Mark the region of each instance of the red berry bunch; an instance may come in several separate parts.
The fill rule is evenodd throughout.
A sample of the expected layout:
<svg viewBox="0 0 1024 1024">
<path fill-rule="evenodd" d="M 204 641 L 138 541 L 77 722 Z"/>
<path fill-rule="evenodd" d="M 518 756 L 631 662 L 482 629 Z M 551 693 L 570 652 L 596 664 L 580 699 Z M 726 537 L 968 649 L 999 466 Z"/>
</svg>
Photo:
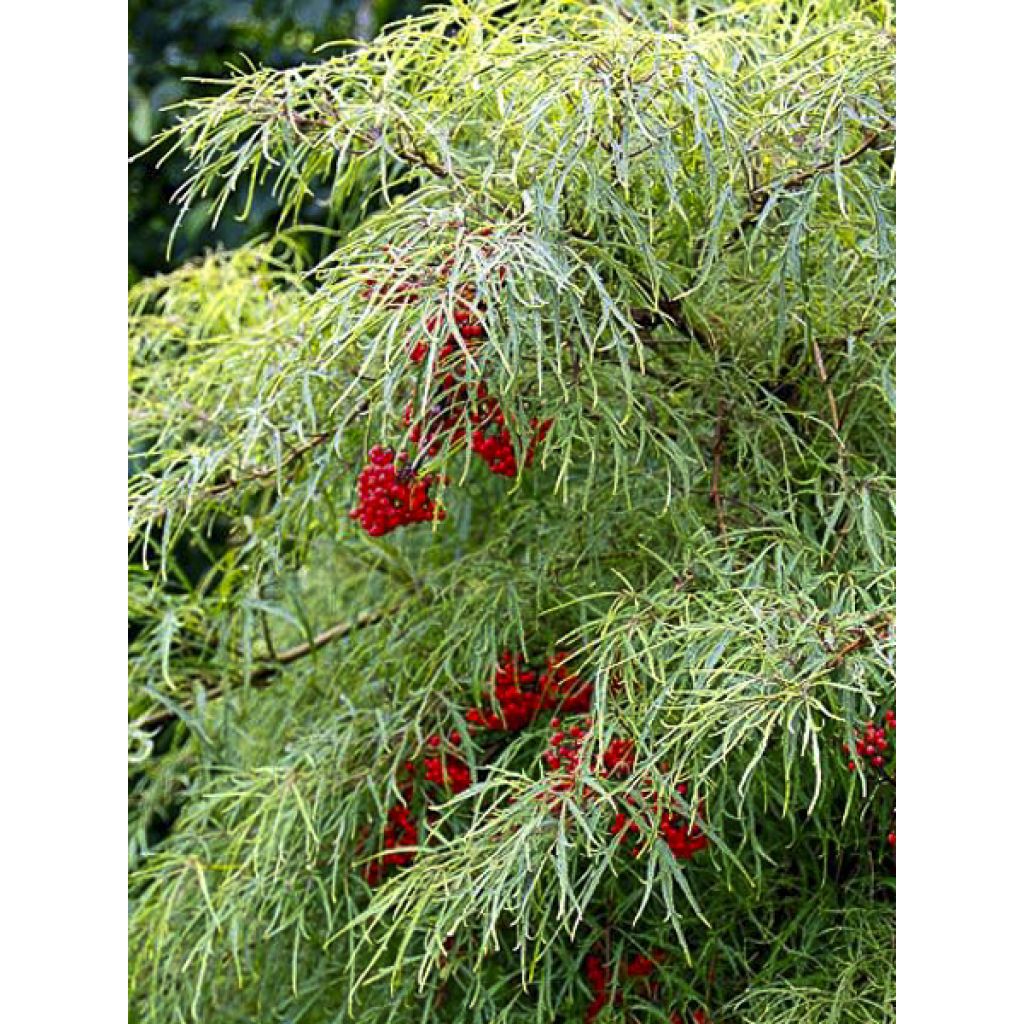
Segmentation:
<svg viewBox="0 0 1024 1024">
<path fill-rule="evenodd" d="M 593 997 L 587 1007 L 585 1018 L 586 1024 L 591 1024 L 609 1000 L 608 989 L 611 982 L 611 972 L 603 962 L 600 956 L 596 954 L 588 954 L 584 960 L 584 974 L 593 993 Z"/>
<path fill-rule="evenodd" d="M 522 655 L 504 651 L 499 656 L 499 664 L 495 672 L 492 694 L 499 707 L 499 711 L 472 709 L 466 715 L 467 721 L 473 726 L 493 731 L 520 731 L 534 720 L 542 705 L 541 693 L 538 686 L 538 673 L 527 666 Z"/>
<path fill-rule="evenodd" d="M 540 687 L 545 700 L 546 706 L 558 709 L 567 714 L 583 713 L 589 710 L 594 690 L 593 683 L 583 681 L 580 676 L 567 668 L 566 664 L 571 657 L 568 652 L 557 652 L 548 659 L 544 672 L 540 676 Z"/>
<path fill-rule="evenodd" d="M 688 860 L 708 846 L 708 840 L 696 823 L 691 823 L 687 816 L 670 810 L 663 810 L 659 824 L 660 835 L 676 858 Z M 681 795 L 686 795 L 686 784 L 681 784 L 677 788 Z"/>
<path fill-rule="evenodd" d="M 458 333 L 449 335 L 441 345 L 434 366 L 434 372 L 442 375 L 442 386 L 451 387 L 464 372 L 465 358 L 485 334 L 478 312 L 471 307 L 473 292 L 465 289 L 458 299 L 459 306 L 454 312 L 453 317 Z M 418 339 L 408 349 L 410 361 L 417 365 L 425 360 L 430 351 L 430 343 L 425 339 Z M 443 316 L 439 314 L 429 318 L 426 323 L 427 332 L 434 335 L 443 325 Z"/>
<path fill-rule="evenodd" d="M 376 886 L 383 880 L 390 868 L 406 866 L 414 860 L 414 850 L 408 847 L 415 847 L 418 841 L 418 827 L 409 807 L 403 804 L 397 804 L 388 811 L 387 822 L 383 837 L 383 848 L 389 851 L 368 864 L 364 870 L 364 876 L 370 886 Z"/>
<path fill-rule="evenodd" d="M 659 835 L 677 859 L 689 860 L 708 846 L 708 840 L 696 823 L 691 821 L 689 816 L 674 808 L 661 809 L 659 814 L 657 806 L 650 803 L 644 804 L 631 795 L 625 799 L 635 813 L 631 814 L 621 811 L 617 813 L 611 829 L 612 834 L 620 836 L 621 842 L 630 836 L 637 837 L 642 829 L 637 817 L 651 821 L 652 815 L 657 819 Z M 687 786 L 681 783 L 675 788 L 680 797 L 686 797 Z M 642 854 L 642 846 L 638 844 L 630 852 L 635 859 Z M 698 816 L 704 812 L 701 805 Z"/>
<path fill-rule="evenodd" d="M 518 474 L 518 465 L 510 431 L 504 415 L 494 400 L 485 394 L 473 417 L 475 426 L 471 435 L 471 450 L 483 459 L 492 473 L 512 478 Z M 527 467 L 532 465 L 536 448 L 546 437 L 552 424 L 550 419 L 542 421 L 532 417 L 530 424 L 534 432 L 524 456 L 523 465 Z"/>
<path fill-rule="evenodd" d="M 624 799 L 632 813 L 625 809 L 617 812 L 610 831 L 624 842 L 628 836 L 638 837 L 641 830 L 640 819 L 658 823 L 659 834 L 677 859 L 690 859 L 708 846 L 708 841 L 699 826 L 675 808 L 660 809 L 650 783 L 643 786 L 646 796 L 642 799 L 628 793 Z M 557 795 L 572 788 L 581 765 L 581 747 L 592 731 L 592 720 L 588 717 L 564 729 L 560 719 L 554 717 L 551 722 L 553 731 L 542 760 L 553 776 L 552 788 Z M 636 752 L 635 743 L 630 739 L 615 737 L 609 741 L 600 758 L 595 774 L 605 777 L 629 777 L 635 770 Z M 686 797 L 687 786 L 682 783 L 675 788 L 679 797 Z M 638 844 L 632 850 L 633 857 L 639 857 L 643 847 Z M 589 798 L 595 794 L 586 787 L 582 796 Z M 704 813 L 701 805 L 699 815 Z"/>
<path fill-rule="evenodd" d="M 895 743 L 896 715 L 892 709 L 886 711 L 882 720 L 877 724 L 870 722 L 866 723 L 862 732 L 855 737 L 855 753 L 851 753 L 849 744 L 843 744 L 843 752 L 849 756 L 848 767 L 851 772 L 857 769 L 859 759 L 877 770 L 884 772 L 895 762 Z"/>
<path fill-rule="evenodd" d="M 481 457 L 494 474 L 516 477 L 518 465 L 510 431 L 503 412 L 482 380 L 473 388 L 465 380 L 468 356 L 485 332 L 476 312 L 467 307 L 458 309 L 453 315 L 460 335 L 450 337 L 439 347 L 430 384 L 432 401 L 425 424 L 412 422 L 412 404 L 406 407 L 405 418 L 413 443 L 425 446 L 430 454 L 438 454 L 446 437 L 451 445 L 461 444 L 465 438 L 467 421 L 471 425 L 470 446 L 472 452 Z M 535 418 L 530 423 L 534 432 L 522 462 L 526 466 L 532 465 L 536 447 L 543 441 L 551 427 L 551 420 L 541 421 Z M 410 359 L 415 365 L 424 362 L 430 350 L 428 342 L 419 340 L 409 350 Z M 436 331 L 440 325 L 440 317 L 432 317 L 427 324 L 429 330 Z"/>
<path fill-rule="evenodd" d="M 575 708 L 588 708 L 594 687 L 567 670 L 564 663 L 570 655 L 560 651 L 550 658 L 544 671 L 538 671 L 528 665 L 522 655 L 505 651 L 500 654 L 492 690 L 493 698 L 500 710 L 471 709 L 465 717 L 472 727 L 495 731 L 520 731 L 535 720 L 540 712 L 570 705 Z"/>
<path fill-rule="evenodd" d="M 420 457 L 438 455 L 446 443 L 451 447 L 468 443 L 471 451 L 481 457 L 493 473 L 514 478 L 519 470 L 509 422 L 482 380 L 473 385 L 466 378 L 471 353 L 485 335 L 482 316 L 486 309 L 473 286 L 465 285 L 455 291 L 454 328 L 436 349 L 427 380 L 426 412 L 421 421 L 414 418 L 415 402 L 406 406 L 404 418 L 411 442 L 420 450 Z M 350 514 L 374 537 L 411 523 L 443 518 L 443 512 L 429 501 L 429 487 L 437 477 L 430 474 L 418 479 L 412 466 L 397 467 L 389 474 L 380 471 L 389 467 L 373 455 L 383 449 L 372 450 L 369 464 L 359 476 L 360 504 Z M 362 296 L 368 301 L 394 307 L 408 306 L 421 301 L 426 291 L 436 294 L 438 286 L 450 280 L 454 260 L 448 258 L 434 272 L 409 274 L 388 281 L 368 280 Z M 533 433 L 523 457 L 523 466 L 532 465 L 536 448 L 548 434 L 553 421 L 530 419 Z M 431 354 L 431 342 L 419 337 L 410 343 L 407 354 L 414 366 L 425 362 Z M 447 318 L 440 311 L 427 319 L 425 326 L 430 337 L 442 332 Z M 397 272 L 400 268 L 400 257 L 386 246 Z M 475 233 L 486 237 L 492 232 L 486 226 Z M 504 281 L 504 268 L 499 268 L 498 279 Z"/>
<path fill-rule="evenodd" d="M 657 971 L 667 960 L 667 952 L 655 948 L 649 955 L 637 954 L 619 965 L 618 973 L 625 985 L 635 985 L 647 1001 L 658 999 L 659 986 L 654 977 Z M 584 959 L 583 972 L 593 996 L 587 1006 L 585 1017 L 587 1024 L 594 1022 L 602 1009 L 612 1001 L 610 994 L 614 973 L 599 953 L 591 952 Z M 712 1024 L 699 1009 L 693 1016 L 694 1024 Z M 672 1024 L 683 1024 L 683 1016 L 675 1010 L 669 1018 Z M 615 993 L 614 1006 L 621 1006 L 624 994 L 620 991 Z"/>
<path fill-rule="evenodd" d="M 667 955 L 663 950 L 654 949 L 650 957 L 639 953 L 626 962 L 625 973 L 627 977 L 636 978 L 643 978 L 650 977 L 665 960 Z"/>
<path fill-rule="evenodd" d="M 469 767 L 460 759 L 452 755 L 441 752 L 426 756 L 423 761 L 424 777 L 426 781 L 454 794 L 461 793 L 473 783 Z M 433 734 L 427 738 L 427 747 L 436 751 L 442 746 L 442 740 L 439 734 Z M 451 746 L 458 747 L 461 743 L 461 736 L 456 730 L 449 734 L 448 741 Z M 412 764 L 407 763 L 407 769 Z"/>
<path fill-rule="evenodd" d="M 410 523 L 425 522 L 444 519 L 445 511 L 430 499 L 430 488 L 438 478 L 436 474 L 418 475 L 407 463 L 407 456 L 403 453 L 396 457 L 394 452 L 377 445 L 369 451 L 369 464 L 361 471 L 358 481 L 359 505 L 348 514 L 372 536 L 382 536 Z"/>
<path fill-rule="evenodd" d="M 592 732 L 593 720 L 588 717 L 563 729 L 562 720 L 556 717 L 551 719 L 552 734 L 549 740 L 549 748 L 542 757 L 547 767 L 553 773 L 574 776 L 579 771 L 581 746 Z M 613 776 L 626 777 L 632 773 L 635 762 L 635 744 L 631 739 L 613 738 L 601 756 L 598 774 L 607 777 Z"/>
<path fill-rule="evenodd" d="M 473 783 L 470 767 L 450 749 L 460 747 L 462 738 L 458 731 L 452 730 L 445 741 L 438 732 L 427 736 L 426 745 L 429 751 L 419 764 L 411 759 L 404 762 L 402 775 L 404 779 L 401 791 L 404 802 L 389 809 L 383 836 L 383 848 L 387 852 L 364 868 L 364 877 L 371 886 L 376 886 L 385 878 L 390 868 L 407 866 L 413 862 L 416 851 L 409 849 L 394 853 L 395 847 L 416 846 L 418 838 L 417 824 L 410 807 L 414 799 L 419 780 L 452 794 L 461 793 Z M 432 821 L 432 815 L 427 813 L 427 822 Z"/>
</svg>

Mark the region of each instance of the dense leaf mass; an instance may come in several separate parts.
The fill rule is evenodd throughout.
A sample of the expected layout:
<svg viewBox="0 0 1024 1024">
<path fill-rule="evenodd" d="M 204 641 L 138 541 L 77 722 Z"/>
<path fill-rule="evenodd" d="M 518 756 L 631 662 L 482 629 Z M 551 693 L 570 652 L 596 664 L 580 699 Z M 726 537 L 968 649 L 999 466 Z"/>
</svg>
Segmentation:
<svg viewBox="0 0 1024 1024">
<path fill-rule="evenodd" d="M 133 1021 L 478 1022 L 634 1021 L 877 1024 L 894 1018 L 895 729 L 894 610 L 894 24 L 885 0 L 546 3 L 454 3 L 307 67 L 241 73 L 189 107 L 158 144 L 186 166 L 181 210 L 223 208 L 269 186 L 281 210 L 280 229 L 266 240 L 139 282 L 130 293 L 130 840 Z M 352 226 L 308 244 L 297 215 L 324 192 Z"/>
</svg>

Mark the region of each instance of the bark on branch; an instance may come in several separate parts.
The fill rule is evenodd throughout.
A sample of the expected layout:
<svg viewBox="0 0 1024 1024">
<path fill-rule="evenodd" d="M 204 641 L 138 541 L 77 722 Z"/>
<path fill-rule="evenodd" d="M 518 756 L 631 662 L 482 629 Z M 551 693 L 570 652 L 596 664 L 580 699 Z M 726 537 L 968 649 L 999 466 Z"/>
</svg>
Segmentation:
<svg viewBox="0 0 1024 1024">
<path fill-rule="evenodd" d="M 279 652 L 272 658 L 263 659 L 250 675 L 248 685 L 252 688 L 264 688 L 276 681 L 281 668 L 307 656 L 336 640 L 381 621 L 387 613 L 388 609 L 360 613 L 355 618 L 337 623 L 305 642 Z M 178 717 L 177 713 L 169 708 L 161 708 L 143 716 L 132 724 L 139 728 L 159 729 Z M 214 685 L 204 689 L 206 700 L 217 699 L 236 687 Z M 184 704 L 185 710 L 190 710 L 194 704 L 190 701 Z"/>
</svg>

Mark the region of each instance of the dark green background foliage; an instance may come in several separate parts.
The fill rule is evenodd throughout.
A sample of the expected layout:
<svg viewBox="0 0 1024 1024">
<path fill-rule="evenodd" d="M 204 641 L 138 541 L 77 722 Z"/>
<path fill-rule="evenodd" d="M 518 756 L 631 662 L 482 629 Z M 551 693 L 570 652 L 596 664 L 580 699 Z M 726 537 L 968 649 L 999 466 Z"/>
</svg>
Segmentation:
<svg viewBox="0 0 1024 1024">
<path fill-rule="evenodd" d="M 159 146 L 169 160 L 154 181 L 134 166 L 137 270 L 158 268 L 174 188 L 187 211 L 176 260 L 219 238 L 224 248 L 130 289 L 129 861 L 132 1016 L 139 1023 L 567 1024 L 583 1020 L 592 996 L 580 966 L 592 949 L 611 961 L 664 949 L 658 996 L 622 979 L 623 1010 L 609 1004 L 597 1024 L 666 1024 L 676 1009 L 692 1024 L 698 1007 L 716 1024 L 887 1024 L 894 1019 L 895 774 L 849 769 L 842 745 L 895 702 L 895 106 L 893 10 L 887 0 L 454 2 L 319 59 L 303 51 L 353 17 L 339 5 L 133 5 L 133 46 L 161 56 L 136 64 L 133 130 L 142 144 L 151 108 L 183 69 L 218 75 L 239 48 L 266 65 L 205 89 Z M 515 480 L 495 477 L 454 433 L 424 460 L 448 517 L 371 538 L 348 518 L 371 444 L 410 448 L 410 421 L 439 403 L 433 366 L 469 293 L 485 330 L 459 371 L 497 399 L 520 453 L 531 437 L 530 416 L 553 421 L 532 465 Z M 595 687 L 581 774 L 562 788 L 545 766 L 549 711 L 514 735 L 469 734 L 467 709 L 487 706 L 498 653 L 509 648 L 542 659 L 560 649 Z M 386 814 L 402 797 L 404 766 L 455 730 L 473 782 L 460 793 L 421 789 L 410 799 L 424 824 L 414 862 L 369 886 L 362 870 L 383 846 Z M 611 831 L 616 810 L 683 784 L 710 846 L 691 860 L 673 859 L 655 822 L 640 819 L 635 858 Z M 601 754 L 612 737 L 635 743 L 635 771 L 602 774 Z M 412 340 L 430 350 L 422 364 L 409 359 Z M 202 225 L 223 205 L 215 234 Z"/>
<path fill-rule="evenodd" d="M 129 0 L 129 152 L 138 155 L 174 118 L 165 108 L 186 99 L 211 92 L 215 87 L 185 80 L 190 77 L 223 78 L 231 66 L 255 65 L 282 68 L 317 59 L 313 51 L 321 44 L 358 35 L 366 38 L 387 22 L 413 12 L 421 6 L 418 0 Z M 261 189 L 245 222 L 227 215 L 214 230 L 209 227 L 205 209 L 201 205 L 181 224 L 168 260 L 167 247 L 176 212 L 172 204 L 173 193 L 182 183 L 182 162 L 174 159 L 159 166 L 159 154 L 150 153 L 137 158 L 129 167 L 129 280 L 167 269 L 213 245 L 236 246 L 273 226 L 274 204 L 268 190 Z M 311 202 L 303 215 L 307 223 L 325 220 L 324 209 Z"/>
</svg>

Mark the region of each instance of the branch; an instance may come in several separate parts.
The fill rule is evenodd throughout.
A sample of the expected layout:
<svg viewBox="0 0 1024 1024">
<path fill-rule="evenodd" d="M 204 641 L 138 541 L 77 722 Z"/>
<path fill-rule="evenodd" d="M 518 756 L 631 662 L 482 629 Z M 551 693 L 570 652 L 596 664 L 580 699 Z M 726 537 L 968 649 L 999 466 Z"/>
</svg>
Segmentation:
<svg viewBox="0 0 1024 1024">
<path fill-rule="evenodd" d="M 309 641 L 292 647 L 280 652 L 274 657 L 263 660 L 250 675 L 248 685 L 258 689 L 268 687 L 277 679 L 281 667 L 301 659 L 334 641 L 360 629 L 377 623 L 387 615 L 391 608 L 385 608 L 374 611 L 361 613 L 353 619 L 339 622 L 318 634 Z M 138 728 L 161 728 L 179 716 L 170 709 L 161 708 L 144 716 L 133 723 Z M 219 684 L 205 689 L 204 694 L 207 700 L 220 698 L 230 689 Z M 194 706 L 194 702 L 190 701 L 183 705 L 187 711 Z"/>
<path fill-rule="evenodd" d="M 835 397 L 824 362 L 821 350 L 816 340 L 812 340 L 812 347 L 815 361 L 819 376 L 825 387 L 834 428 L 838 437 L 841 425 L 837 403 Z M 840 445 L 842 441 L 840 437 Z"/>
<path fill-rule="evenodd" d="M 829 671 L 839 667 L 849 655 L 865 647 L 877 637 L 882 637 L 886 635 L 892 620 L 888 613 L 878 612 L 869 618 L 863 627 L 857 628 L 855 637 L 836 652 L 825 665 L 825 670 Z"/>
<path fill-rule="evenodd" d="M 749 195 L 750 210 L 741 220 L 737 230 L 741 230 L 756 221 L 772 196 L 773 192 L 781 193 L 791 191 L 838 166 L 846 166 L 855 161 L 866 152 L 876 147 L 881 139 L 881 130 L 872 130 L 853 151 L 836 161 L 832 160 L 822 163 L 798 173 L 785 180 L 774 189 L 768 186 L 761 186 Z"/>
<path fill-rule="evenodd" d="M 266 479 L 275 475 L 282 469 L 300 458 L 309 451 L 317 447 L 334 435 L 330 432 L 321 432 L 310 436 L 308 440 L 286 452 L 279 464 L 254 469 L 238 477 L 231 477 L 202 491 L 199 496 L 203 498 L 217 497 L 234 489 L 246 483 Z"/>
</svg>

